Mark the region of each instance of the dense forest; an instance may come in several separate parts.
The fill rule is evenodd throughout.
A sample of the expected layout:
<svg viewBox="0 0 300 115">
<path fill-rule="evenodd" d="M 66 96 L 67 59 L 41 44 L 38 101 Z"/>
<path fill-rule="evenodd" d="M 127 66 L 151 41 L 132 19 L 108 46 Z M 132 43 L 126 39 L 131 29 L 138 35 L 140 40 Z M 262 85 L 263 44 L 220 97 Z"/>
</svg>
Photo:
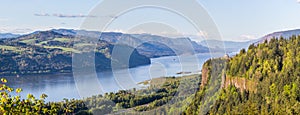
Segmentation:
<svg viewBox="0 0 300 115">
<path fill-rule="evenodd" d="M 212 59 L 205 62 L 202 69 L 202 77 L 195 75 L 177 78 L 173 77 L 153 79 L 155 81 L 146 81 L 140 84 L 150 85 L 146 89 L 136 89 L 120 91 L 116 93 L 107 93 L 103 95 L 94 96 L 80 100 L 70 100 L 66 99 L 62 102 L 44 102 L 47 95 L 43 95 L 38 99 L 29 94 L 27 99 L 22 99 L 18 96 L 12 96 L 9 94 L 13 91 L 20 93 L 21 89 L 13 89 L 5 85 L 6 80 L 2 78 L 1 91 L 0 113 L 5 114 L 35 113 L 40 114 L 106 114 L 110 113 L 117 114 L 182 114 L 186 115 L 209 114 L 300 114 L 300 46 L 300 36 L 294 36 L 287 39 L 282 38 L 276 39 L 272 39 L 261 44 L 249 46 L 248 50 L 242 49 L 239 54 L 233 57 L 227 57 Z"/>
<path fill-rule="evenodd" d="M 207 102 L 214 102 L 206 113 L 209 114 L 279 114 L 300 114 L 300 54 L 300 36 L 293 36 L 288 39 L 283 38 L 267 40 L 263 43 L 249 46 L 248 50 L 242 49 L 238 55 L 228 59 L 225 58 L 221 59 L 214 59 L 207 61 L 203 68 L 208 70 L 208 73 L 219 73 L 218 78 L 222 83 L 220 83 L 221 91 L 214 94 L 214 101 L 208 100 L 203 101 L 202 99 L 206 92 L 210 92 L 210 87 L 204 86 L 198 95 L 199 98 L 195 98 L 194 104 L 190 105 L 185 114 L 196 114 L 203 111 L 201 106 Z M 213 72 L 217 70 L 212 66 L 219 66 L 219 68 L 223 68 L 222 72 Z M 210 74 L 206 75 L 202 75 L 208 79 L 211 79 L 215 77 Z"/>
</svg>

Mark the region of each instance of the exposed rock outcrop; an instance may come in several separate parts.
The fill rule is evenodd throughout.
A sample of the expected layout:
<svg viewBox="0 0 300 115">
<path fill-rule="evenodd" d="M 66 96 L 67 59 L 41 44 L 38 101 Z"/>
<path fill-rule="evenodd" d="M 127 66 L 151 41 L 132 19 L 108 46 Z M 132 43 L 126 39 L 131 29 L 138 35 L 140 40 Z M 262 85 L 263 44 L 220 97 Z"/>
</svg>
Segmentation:
<svg viewBox="0 0 300 115">
<path fill-rule="evenodd" d="M 243 91 L 246 90 L 252 91 L 256 91 L 256 83 L 253 81 L 249 80 L 245 78 L 234 76 L 234 77 L 226 75 L 226 71 L 225 73 L 226 67 L 226 63 L 230 61 L 230 57 L 227 55 L 226 54 L 223 58 L 211 59 L 207 61 L 203 64 L 202 71 L 202 77 L 201 86 L 203 87 L 207 85 L 209 83 L 214 81 L 210 81 L 212 77 L 213 78 L 215 78 L 212 80 L 218 80 L 221 82 L 219 83 L 221 88 L 226 88 L 230 86 L 234 86 L 238 88 Z"/>
</svg>

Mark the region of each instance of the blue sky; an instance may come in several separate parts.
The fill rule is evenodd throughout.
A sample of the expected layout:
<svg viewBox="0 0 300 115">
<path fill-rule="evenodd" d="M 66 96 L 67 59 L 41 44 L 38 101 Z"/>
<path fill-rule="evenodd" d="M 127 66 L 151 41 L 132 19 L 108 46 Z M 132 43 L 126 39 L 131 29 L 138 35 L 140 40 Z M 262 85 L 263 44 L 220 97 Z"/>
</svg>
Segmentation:
<svg viewBox="0 0 300 115">
<path fill-rule="evenodd" d="M 244 41 L 261 37 L 266 34 L 276 31 L 295 29 L 300 29 L 300 4 L 295 0 L 199 0 L 199 2 L 208 12 L 215 22 L 224 40 Z M 67 28 L 80 29 L 80 27 L 85 18 L 93 18 L 89 13 L 95 6 L 102 1 L 97 0 L 2 0 L 0 6 L 0 32 L 3 33 L 9 32 L 14 33 L 28 33 L 37 30 L 46 30 L 54 28 Z M 192 36 L 201 36 L 202 34 L 192 29 L 192 26 L 185 22 L 177 16 L 161 10 L 153 9 L 142 9 L 135 11 L 129 12 L 121 17 L 120 16 L 117 22 L 111 24 L 106 31 L 116 31 L 134 33 L 150 33 L 174 36 L 181 33 Z M 147 25 L 147 24 L 139 24 L 138 22 L 141 17 L 145 20 L 150 22 L 153 18 L 166 21 L 166 26 L 159 26 L 160 30 L 154 27 L 160 23 L 153 24 L 149 24 L 145 30 L 141 30 L 140 25 Z M 177 23 L 180 28 L 173 27 L 171 26 Z M 108 15 L 105 15 L 101 18 L 112 17 Z M 160 31 L 161 28 L 171 31 Z M 198 15 L 196 11 L 194 15 Z M 186 8 L 190 8 L 187 5 Z"/>
</svg>

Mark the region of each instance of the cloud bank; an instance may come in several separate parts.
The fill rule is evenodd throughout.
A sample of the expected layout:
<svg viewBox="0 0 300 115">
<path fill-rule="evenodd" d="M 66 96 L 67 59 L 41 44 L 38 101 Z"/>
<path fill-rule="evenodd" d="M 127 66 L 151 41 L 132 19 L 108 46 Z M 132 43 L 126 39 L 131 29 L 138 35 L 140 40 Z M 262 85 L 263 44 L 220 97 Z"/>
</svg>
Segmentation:
<svg viewBox="0 0 300 115">
<path fill-rule="evenodd" d="M 244 34 L 246 35 L 241 35 L 239 40 L 243 41 L 247 41 L 257 39 L 257 37 L 253 35 L 248 35 Z"/>
<path fill-rule="evenodd" d="M 34 15 L 34 16 L 45 17 L 52 17 L 67 18 L 93 18 L 97 16 L 88 15 L 78 14 L 62 14 L 54 13 L 56 14 L 42 13 L 37 13 L 35 14 Z"/>
<path fill-rule="evenodd" d="M 1 27 L 0 29 L 0 33 L 6 33 L 21 34 L 28 33 L 34 31 L 32 29 L 28 28 L 9 28 Z"/>
</svg>

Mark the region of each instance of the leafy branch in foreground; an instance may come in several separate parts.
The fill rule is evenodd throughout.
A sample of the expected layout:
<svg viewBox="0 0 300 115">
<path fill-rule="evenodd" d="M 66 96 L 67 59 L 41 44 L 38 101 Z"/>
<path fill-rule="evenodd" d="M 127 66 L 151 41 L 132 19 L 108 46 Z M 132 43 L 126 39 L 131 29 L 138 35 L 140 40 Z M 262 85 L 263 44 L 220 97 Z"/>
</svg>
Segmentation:
<svg viewBox="0 0 300 115">
<path fill-rule="evenodd" d="M 64 102 L 51 102 L 45 103 L 45 100 L 48 96 L 46 94 L 42 94 L 39 99 L 35 97 L 31 94 L 28 94 L 26 99 L 21 99 L 20 95 L 14 96 L 12 96 L 11 93 L 17 93 L 17 94 L 21 93 L 22 89 L 20 88 L 14 89 L 6 85 L 7 81 L 7 80 L 3 78 L 1 79 L 0 90 L 0 99 L 1 97 L 0 104 L 0 114 L 6 115 L 17 114 L 66 114 L 70 114 L 75 113 L 81 110 L 85 110 L 87 109 L 83 103 L 83 101 L 75 100 L 70 100 L 73 102 L 68 102 L 70 101 L 66 99 Z"/>
</svg>

